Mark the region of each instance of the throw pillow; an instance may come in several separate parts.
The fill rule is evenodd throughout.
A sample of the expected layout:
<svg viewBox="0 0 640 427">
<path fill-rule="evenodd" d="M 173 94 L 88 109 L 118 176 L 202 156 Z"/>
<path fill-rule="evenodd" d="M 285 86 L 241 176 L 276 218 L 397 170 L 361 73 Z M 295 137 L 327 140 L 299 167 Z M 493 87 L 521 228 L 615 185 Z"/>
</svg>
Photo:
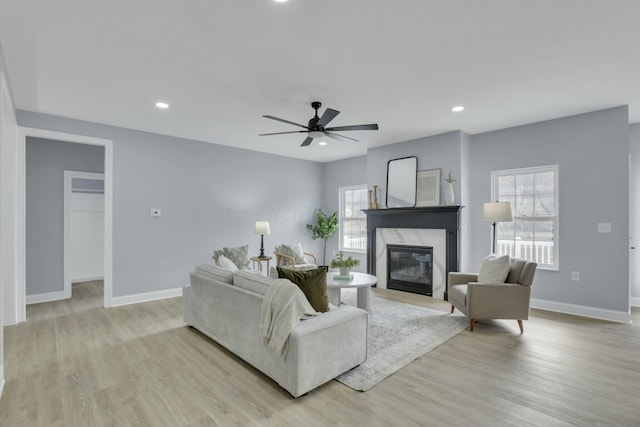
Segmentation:
<svg viewBox="0 0 640 427">
<path fill-rule="evenodd" d="M 248 253 L 249 248 L 248 244 L 240 247 L 224 247 L 223 250 L 224 255 L 229 259 L 236 265 L 238 269 L 242 269 L 249 266 L 250 261 Z"/>
<path fill-rule="evenodd" d="M 216 262 L 217 266 L 223 269 L 230 271 L 235 272 L 239 270 L 237 266 L 230 259 L 223 255 L 219 255 Z"/>
<path fill-rule="evenodd" d="M 295 260 L 295 264 L 303 264 L 307 262 L 304 255 L 304 251 L 300 243 L 294 244 L 288 244 L 282 245 L 283 253 L 286 255 L 292 256 Z"/>
<path fill-rule="evenodd" d="M 483 283 L 503 283 L 509 274 L 510 266 L 510 260 L 509 255 L 495 256 L 497 255 L 488 255 L 483 261 L 478 277 L 478 282 Z"/>
<path fill-rule="evenodd" d="M 326 271 L 324 268 L 304 271 L 295 271 L 290 269 L 277 267 L 278 277 L 285 278 L 296 284 L 303 292 L 314 309 L 319 312 L 325 312 L 329 311 L 328 297 L 326 279 Z"/>
</svg>

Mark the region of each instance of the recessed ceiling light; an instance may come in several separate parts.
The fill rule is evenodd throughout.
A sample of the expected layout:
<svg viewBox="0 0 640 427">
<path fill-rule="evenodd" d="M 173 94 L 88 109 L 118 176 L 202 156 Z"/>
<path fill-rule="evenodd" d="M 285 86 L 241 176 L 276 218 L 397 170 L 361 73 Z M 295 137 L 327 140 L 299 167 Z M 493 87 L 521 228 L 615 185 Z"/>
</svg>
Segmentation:
<svg viewBox="0 0 640 427">
<path fill-rule="evenodd" d="M 157 102 L 156 101 L 155 106 L 162 109 L 166 109 L 169 108 L 169 104 L 168 104 L 164 102 Z"/>
<path fill-rule="evenodd" d="M 289 1 L 287 0 L 274 0 L 275 2 L 282 3 Z"/>
<path fill-rule="evenodd" d="M 464 110 L 464 107 L 462 106 L 456 106 L 451 109 L 452 112 L 460 112 Z"/>
<path fill-rule="evenodd" d="M 326 146 L 327 144 L 327 142 L 325 141 L 320 141 L 319 144 L 321 146 Z"/>
</svg>

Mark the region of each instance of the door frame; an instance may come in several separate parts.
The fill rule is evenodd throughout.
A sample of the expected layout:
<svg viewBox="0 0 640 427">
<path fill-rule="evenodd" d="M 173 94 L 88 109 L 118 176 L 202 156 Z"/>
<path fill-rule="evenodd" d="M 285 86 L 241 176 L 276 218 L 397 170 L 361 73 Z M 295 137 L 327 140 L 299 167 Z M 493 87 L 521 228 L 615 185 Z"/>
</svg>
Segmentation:
<svg viewBox="0 0 640 427">
<path fill-rule="evenodd" d="M 64 173 L 64 222 L 63 245 L 63 274 L 64 292 L 65 298 L 72 298 L 71 259 L 71 241 L 70 237 L 71 233 L 71 208 L 72 178 L 83 178 L 104 181 L 104 174 L 88 172 L 65 170 Z"/>
<path fill-rule="evenodd" d="M 18 313 L 16 323 L 22 322 L 26 320 L 26 189 L 26 137 L 32 137 L 57 140 L 67 142 L 100 146 L 104 147 L 104 179 L 105 183 L 104 194 L 105 207 L 104 216 L 105 223 L 104 250 L 104 296 L 103 301 L 104 307 L 112 307 L 113 289 L 112 283 L 113 273 L 113 143 L 112 139 L 107 139 L 27 127 L 19 127 L 16 140 L 17 148 L 17 172 L 16 180 L 17 184 L 18 254 L 18 276 L 16 282 L 18 304 L 17 305 Z"/>
</svg>

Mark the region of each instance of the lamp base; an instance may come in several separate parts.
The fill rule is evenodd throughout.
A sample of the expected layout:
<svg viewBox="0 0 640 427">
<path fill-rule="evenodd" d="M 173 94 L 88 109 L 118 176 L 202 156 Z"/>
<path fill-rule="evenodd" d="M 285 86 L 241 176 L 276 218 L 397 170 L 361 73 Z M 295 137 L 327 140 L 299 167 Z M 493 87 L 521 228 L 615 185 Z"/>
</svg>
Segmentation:
<svg viewBox="0 0 640 427">
<path fill-rule="evenodd" d="M 263 239 L 263 235 L 261 235 L 261 242 L 260 253 L 258 257 L 259 258 L 263 258 L 265 257 L 264 248 Z"/>
</svg>

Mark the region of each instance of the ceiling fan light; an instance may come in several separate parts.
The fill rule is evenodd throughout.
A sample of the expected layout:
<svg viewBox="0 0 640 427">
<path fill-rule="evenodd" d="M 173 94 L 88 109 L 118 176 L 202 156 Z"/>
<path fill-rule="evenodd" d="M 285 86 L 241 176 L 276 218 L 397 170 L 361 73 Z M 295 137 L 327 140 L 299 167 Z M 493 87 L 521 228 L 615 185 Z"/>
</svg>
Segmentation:
<svg viewBox="0 0 640 427">
<path fill-rule="evenodd" d="M 321 146 L 326 146 L 328 143 L 325 141 L 320 141 L 319 144 Z"/>
<path fill-rule="evenodd" d="M 307 134 L 311 137 L 314 138 L 319 138 L 325 136 L 324 132 L 318 131 L 311 131 Z"/>
</svg>

